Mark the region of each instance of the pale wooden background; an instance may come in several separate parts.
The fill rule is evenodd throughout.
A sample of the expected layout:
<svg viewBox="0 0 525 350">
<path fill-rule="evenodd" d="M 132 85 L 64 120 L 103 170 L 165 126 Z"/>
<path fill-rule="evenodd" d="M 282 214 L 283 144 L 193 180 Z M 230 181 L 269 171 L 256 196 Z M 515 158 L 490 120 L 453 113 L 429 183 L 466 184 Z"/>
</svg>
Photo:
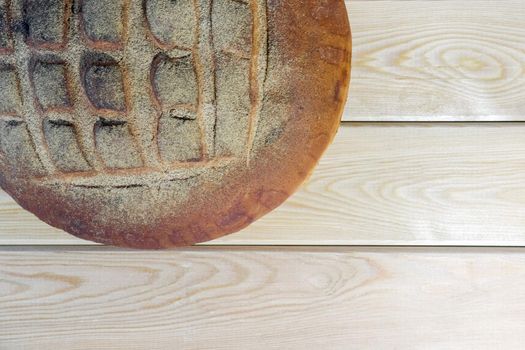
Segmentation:
<svg viewBox="0 0 525 350">
<path fill-rule="evenodd" d="M 247 230 L 200 247 L 172 252 L 136 252 L 98 246 L 69 236 L 42 223 L 20 209 L 9 197 L 0 191 L 0 350 L 23 349 L 478 349 L 522 349 L 525 342 L 525 204 L 525 54 L 525 2 L 513 0 L 432 0 L 394 1 L 356 0 L 347 3 L 354 33 L 354 64 L 350 98 L 338 137 L 307 184 L 283 206 Z"/>
</svg>

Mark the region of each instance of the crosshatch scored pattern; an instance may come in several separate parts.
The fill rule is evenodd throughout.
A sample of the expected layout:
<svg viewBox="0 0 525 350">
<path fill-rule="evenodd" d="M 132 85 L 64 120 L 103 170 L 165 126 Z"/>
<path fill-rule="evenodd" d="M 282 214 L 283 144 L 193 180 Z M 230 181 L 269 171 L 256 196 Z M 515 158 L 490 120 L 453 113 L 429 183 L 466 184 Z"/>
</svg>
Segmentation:
<svg viewBox="0 0 525 350">
<path fill-rule="evenodd" d="M 523 184 L 524 123 L 347 124 L 307 186 L 284 206 L 240 235 L 227 236 L 219 244 L 271 244 L 276 248 L 195 248 L 171 252 L 130 252 L 101 247 L 74 248 L 57 245 L 89 244 L 45 225 L 16 205 L 6 194 L 0 191 L 0 237 L 4 246 L 0 258 L 0 349 L 199 349 L 212 347 L 216 349 L 316 349 L 320 347 L 338 349 L 443 348 L 521 349 L 525 341 L 524 302 L 525 257 L 521 248 L 438 248 L 442 245 L 475 245 L 523 246 L 525 191 Z M 347 1 L 354 33 L 353 79 L 346 120 L 388 121 L 522 121 L 524 115 L 518 86 L 525 77 L 521 64 L 512 64 L 523 52 L 524 14 L 522 0 L 372 1 Z M 0 119 L 17 126 L 27 115 L 39 122 L 50 117 L 65 98 L 78 109 L 77 95 L 64 95 L 60 84 L 52 88 L 57 93 L 41 102 L 47 114 L 24 115 L 19 109 L 22 103 L 17 81 L 30 65 L 18 72 L 8 68 L 16 66 L 15 55 L 4 55 L 16 47 L 25 48 L 18 34 L 0 30 L 0 60 L 7 65 L 0 70 L 0 82 L 12 83 L 13 89 L 0 89 Z M 113 14 L 123 2 L 98 0 L 108 4 L 108 12 L 91 16 L 99 22 L 87 23 L 83 40 L 90 40 L 90 48 L 117 58 L 113 44 L 130 30 L 145 28 L 128 15 L 126 30 Z M 82 121 L 61 117 L 68 125 L 47 123 L 42 132 L 50 139 L 79 137 Z M 278 247 L 284 245 L 424 244 L 430 248 L 307 248 Z M 158 22 L 150 39 L 165 45 L 164 54 L 170 56 L 166 25 Z M 457 64 L 458 53 L 467 53 L 466 64 L 487 62 L 465 77 Z M 5 12 L 6 0 L 0 0 L 0 28 L 17 21 L 16 14 Z M 64 65 L 34 66 L 52 75 L 60 75 Z M 70 15 L 69 32 L 79 25 L 78 13 Z M 101 22 L 113 29 L 104 33 L 93 31 Z M 94 10 L 86 0 L 81 11 L 88 17 Z M 36 52 L 50 52 L 62 57 L 64 52 L 29 47 Z M 98 117 L 89 118 L 87 131 L 91 132 Z M 48 142 L 51 154 L 63 144 Z M 502 76 L 490 76 L 501 64 Z M 34 79 L 35 89 L 42 91 L 41 81 Z M 74 166 L 93 166 L 85 160 Z M 445 50 L 453 60 L 442 60 Z M 479 51 L 467 51 L 473 42 Z M 159 56 L 159 64 L 166 62 L 166 56 Z M 105 119 L 127 121 L 121 116 Z M 161 72 L 170 65 L 159 65 Z M 53 247 L 34 247 L 42 243 Z"/>
<path fill-rule="evenodd" d="M 0 0 L 0 150 L 7 159 L 19 159 L 16 163 L 37 164 L 38 169 L 24 169 L 34 177 L 58 181 L 90 181 L 95 184 L 99 175 L 133 179 L 135 173 L 168 174 L 184 177 L 211 165 L 219 166 L 239 157 L 248 157 L 253 141 L 263 94 L 262 83 L 266 69 L 266 4 L 264 0 L 143 0 Z M 7 144 L 15 139 L 21 150 L 3 147 L 2 140 Z M 213 26 L 214 18 L 221 22 L 222 26 Z"/>
</svg>

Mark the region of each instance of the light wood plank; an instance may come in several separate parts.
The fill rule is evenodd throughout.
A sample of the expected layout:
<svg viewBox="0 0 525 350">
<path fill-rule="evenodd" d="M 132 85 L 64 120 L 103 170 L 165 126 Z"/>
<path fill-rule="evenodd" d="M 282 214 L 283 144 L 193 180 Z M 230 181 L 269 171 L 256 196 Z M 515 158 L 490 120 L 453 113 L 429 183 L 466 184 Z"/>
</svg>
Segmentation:
<svg viewBox="0 0 525 350">
<path fill-rule="evenodd" d="M 525 135 L 525 123 L 486 124 L 450 124 L 360 124 L 343 126 L 334 143 L 307 184 L 284 205 L 246 230 L 211 243 L 233 245 L 482 245 L 525 246 Z M 0 202 L 0 245 L 74 244 L 88 244 L 49 227 L 23 211 L 3 193 Z"/>
<path fill-rule="evenodd" d="M 525 27 L 525 7 L 522 0 L 462 0 L 372 1 L 354 0 L 347 2 L 354 40 L 351 90 L 344 120 L 359 121 L 461 121 L 481 120 L 486 121 L 525 120 Z"/>
<path fill-rule="evenodd" d="M 87 250 L 60 250 L 52 249 L 30 250 L 0 249 L 0 348 L 6 350 L 155 349 L 346 349 L 522 349 L 525 342 L 525 281 L 525 254 L 523 250 L 409 249 L 242 250 L 195 250 L 141 253 L 91 248 Z"/>
</svg>

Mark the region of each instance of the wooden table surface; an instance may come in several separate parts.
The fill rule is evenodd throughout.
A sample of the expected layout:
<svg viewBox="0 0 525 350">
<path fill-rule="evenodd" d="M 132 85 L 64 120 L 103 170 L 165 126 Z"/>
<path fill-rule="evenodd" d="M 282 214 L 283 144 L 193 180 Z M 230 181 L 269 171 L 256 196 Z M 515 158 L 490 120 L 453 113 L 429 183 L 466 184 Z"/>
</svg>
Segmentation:
<svg viewBox="0 0 525 350">
<path fill-rule="evenodd" d="M 26 349 L 329 349 L 522 349 L 525 342 L 525 192 L 525 88 L 525 4 L 523 0 L 355 0 L 347 3 L 354 34 L 354 62 L 350 97 L 339 134 L 313 176 L 285 205 L 244 231 L 201 246 L 168 252 L 142 252 L 103 247 L 77 239 L 42 223 L 18 207 L 6 194 L 0 191 L 0 350 Z"/>
</svg>

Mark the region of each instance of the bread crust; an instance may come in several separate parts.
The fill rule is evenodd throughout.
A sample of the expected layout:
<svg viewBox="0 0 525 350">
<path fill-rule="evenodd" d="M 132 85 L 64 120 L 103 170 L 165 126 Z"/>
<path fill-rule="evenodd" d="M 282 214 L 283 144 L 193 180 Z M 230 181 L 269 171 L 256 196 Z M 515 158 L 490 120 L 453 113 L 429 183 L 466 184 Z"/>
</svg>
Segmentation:
<svg viewBox="0 0 525 350">
<path fill-rule="evenodd" d="M 246 159 L 240 158 L 223 167 L 210 167 L 203 173 L 169 182 L 154 181 L 146 187 L 132 184 L 111 187 L 73 186 L 65 179 L 56 182 L 42 181 L 32 176 L 27 176 L 4 161 L 0 162 L 0 186 L 22 206 L 50 225 L 66 231 L 80 238 L 122 247 L 145 249 L 166 249 L 208 241 L 241 230 L 283 203 L 307 178 L 336 134 L 348 93 L 351 61 L 351 34 L 344 0 L 268 0 L 267 9 L 269 66 L 265 77 L 268 87 L 262 98 L 261 119 L 270 126 L 277 106 L 286 117 L 273 127 L 261 127 L 254 135 L 254 146 Z"/>
</svg>

